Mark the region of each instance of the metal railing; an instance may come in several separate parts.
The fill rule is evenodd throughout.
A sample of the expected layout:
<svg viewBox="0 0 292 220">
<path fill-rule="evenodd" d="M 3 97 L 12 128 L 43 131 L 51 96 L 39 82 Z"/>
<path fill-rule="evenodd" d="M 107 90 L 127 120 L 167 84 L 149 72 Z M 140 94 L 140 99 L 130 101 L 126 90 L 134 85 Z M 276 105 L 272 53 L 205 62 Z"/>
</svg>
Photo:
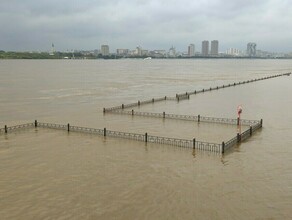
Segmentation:
<svg viewBox="0 0 292 220">
<path fill-rule="evenodd" d="M 22 124 L 8 127 L 7 125 L 3 126 L 5 127 L 0 129 L 0 133 L 7 133 L 11 131 L 14 131 L 22 129 L 30 128 L 34 126 L 34 123 L 25 123 L 27 124 Z"/>
<path fill-rule="evenodd" d="M 104 135 L 104 131 L 103 129 L 89 128 L 85 127 L 73 126 L 69 125 L 69 130 L 72 131 L 86 133 L 93 134 Z M 68 129 L 68 124 L 67 126 L 67 131 Z"/>
<path fill-rule="evenodd" d="M 67 128 L 67 125 L 58 124 L 48 123 L 37 122 L 37 126 L 40 127 L 47 128 L 58 129 L 63 130 L 67 130 L 68 126 Z"/>
<path fill-rule="evenodd" d="M 214 152 L 219 152 L 223 153 L 227 150 L 250 137 L 254 132 L 262 127 L 262 120 L 255 124 L 251 125 L 250 128 L 245 131 L 241 134 L 237 134 L 237 136 L 227 141 L 226 143 L 222 142 L 222 144 L 205 142 L 194 139 L 192 140 L 176 138 L 165 137 L 149 135 L 147 133 L 143 134 L 134 133 L 108 130 L 106 128 L 102 129 L 90 128 L 87 127 L 73 126 L 69 124 L 65 125 L 61 124 L 48 123 L 38 122 L 24 124 L 8 127 L 5 124 L 5 128 L 1 128 L 0 132 L 4 132 L 6 133 L 26 128 L 31 128 L 35 127 L 54 129 L 60 130 L 64 130 L 84 133 L 94 134 L 106 137 L 107 136 L 111 137 L 115 137 L 140 141 L 148 143 L 153 143 L 170 145 L 175 146 L 189 148 Z"/>
<path fill-rule="evenodd" d="M 222 152 L 222 145 L 220 144 L 215 143 L 211 143 L 205 142 L 197 141 L 196 140 L 194 149 L 205 150 L 215 152 Z"/>
<path fill-rule="evenodd" d="M 104 113 L 113 111 L 121 109 L 125 109 L 139 106 L 156 102 L 167 100 L 177 100 L 175 101 L 185 100 L 190 98 L 190 95 L 193 95 L 210 91 L 217 90 L 234 86 L 258 81 L 277 77 L 284 76 L 290 76 L 291 73 L 285 73 L 283 74 L 273 75 L 271 76 L 254 79 L 243 81 L 231 83 L 225 85 L 212 87 L 204 89 L 187 92 L 178 94 L 177 93 L 175 97 L 169 97 L 165 96 L 161 98 L 154 98 L 147 100 L 143 101 L 139 101 L 135 103 L 125 104 L 120 105 L 122 106 L 118 106 L 106 108 L 103 109 Z"/>
<path fill-rule="evenodd" d="M 78 132 L 91 134 L 95 134 L 100 136 L 109 137 L 114 137 L 139 141 L 147 143 L 152 143 L 170 145 L 179 147 L 190 148 L 215 152 L 220 152 L 221 145 L 220 144 L 204 142 L 200 141 L 177 138 L 163 137 L 159 136 L 149 135 L 147 133 L 143 134 L 134 133 L 117 131 L 107 130 L 106 128 L 102 129 L 90 128 L 87 127 L 73 126 L 69 124 L 65 125 L 63 124 L 59 124 L 39 122 L 35 121 L 34 123 L 30 123 L 26 124 L 13 126 L 9 127 L 5 126 L 5 129 L 1 128 L 0 132 L 4 132 L 6 133 L 18 130 L 25 128 L 46 128 L 51 129 L 62 130 L 70 132 Z"/>
<path fill-rule="evenodd" d="M 148 135 L 147 140 L 147 142 L 154 143 L 170 145 L 182 147 L 188 148 L 192 148 L 193 146 L 193 141 L 191 140 L 184 139 L 172 138 L 156 136 Z"/>
<path fill-rule="evenodd" d="M 257 124 L 250 125 L 250 127 L 246 130 L 240 134 L 238 132 L 237 136 L 227 141 L 224 145 L 224 147 L 223 152 L 238 144 L 252 136 L 254 132 L 261 128 L 262 128 L 262 120 L 261 120 L 256 123 Z"/>
<path fill-rule="evenodd" d="M 121 138 L 134 140 L 139 141 L 143 141 L 144 143 L 145 139 L 145 135 L 141 134 L 133 133 L 124 132 L 116 131 L 104 130 L 107 132 L 102 134 L 105 136 L 116 137 Z"/>
<path fill-rule="evenodd" d="M 207 92 L 209 91 L 221 89 L 230 87 L 244 84 L 249 83 L 255 82 L 257 81 L 269 79 L 282 76 L 290 76 L 291 73 L 286 73 L 282 74 L 279 74 L 265 77 L 254 79 L 243 81 L 231 83 L 225 85 L 212 87 L 204 89 L 198 90 L 197 92 L 197 90 L 189 92 L 182 93 L 178 94 L 176 94 L 176 97 L 189 95 L 193 95 L 195 94 Z"/>
<path fill-rule="evenodd" d="M 111 112 L 111 113 L 122 114 L 137 116 L 149 117 L 162 118 L 170 119 L 187 120 L 201 122 L 207 122 L 225 124 L 237 125 L 238 123 L 238 119 L 223 118 L 219 118 L 202 116 L 198 115 L 199 116 L 189 115 L 188 115 L 168 114 L 164 112 L 162 113 L 142 112 L 131 110 L 133 111 L 120 110 L 116 110 Z M 240 124 L 246 126 L 255 125 L 259 123 L 261 121 L 257 120 L 240 119 Z"/>
<path fill-rule="evenodd" d="M 225 143 L 224 150 L 227 150 L 234 146 L 238 143 L 238 141 L 237 137 L 235 137 L 231 139 Z"/>
</svg>

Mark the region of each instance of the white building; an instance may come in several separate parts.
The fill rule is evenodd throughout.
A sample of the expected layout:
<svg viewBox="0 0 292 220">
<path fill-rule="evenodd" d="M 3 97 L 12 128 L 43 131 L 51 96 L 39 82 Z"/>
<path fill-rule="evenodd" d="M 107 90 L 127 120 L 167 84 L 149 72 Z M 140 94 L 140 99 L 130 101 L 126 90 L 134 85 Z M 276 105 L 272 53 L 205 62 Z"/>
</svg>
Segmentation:
<svg viewBox="0 0 292 220">
<path fill-rule="evenodd" d="M 101 45 L 101 52 L 102 56 L 109 56 L 109 46 L 107 45 Z"/>
<path fill-rule="evenodd" d="M 234 56 L 238 56 L 242 55 L 242 51 L 238 50 L 240 49 L 234 48 L 228 48 L 230 49 L 226 50 L 226 54 L 229 55 Z"/>
<path fill-rule="evenodd" d="M 189 57 L 193 57 L 195 54 L 195 45 L 194 44 L 190 44 L 188 47 L 188 55 Z"/>
</svg>

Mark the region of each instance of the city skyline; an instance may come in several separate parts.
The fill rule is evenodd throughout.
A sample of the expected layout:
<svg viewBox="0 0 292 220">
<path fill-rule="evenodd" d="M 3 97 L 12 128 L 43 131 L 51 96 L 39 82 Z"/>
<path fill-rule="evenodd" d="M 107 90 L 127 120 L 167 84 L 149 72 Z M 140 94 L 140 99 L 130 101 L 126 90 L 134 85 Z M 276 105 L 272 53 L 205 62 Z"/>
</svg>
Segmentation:
<svg viewBox="0 0 292 220">
<path fill-rule="evenodd" d="M 258 47 L 268 51 L 279 52 L 292 52 L 292 33 L 290 29 L 290 22 L 292 18 L 292 7 L 289 1 L 272 0 L 246 1 L 216 0 L 194 2 L 189 0 L 175 1 L 154 0 L 139 2 L 135 0 L 109 0 L 104 2 L 91 0 L 78 1 L 74 0 L 61 0 L 43 1 L 31 0 L 23 1 L 14 0 L 10 1 L 1 1 L 0 6 L 0 50 L 11 51 L 43 51 L 50 50 L 50 46 L 53 41 L 61 51 L 72 50 L 89 50 L 103 44 L 109 45 L 113 48 L 130 48 L 139 44 L 151 50 L 158 48 L 167 48 L 171 45 L 176 45 L 176 50 L 185 51 L 186 46 L 192 43 L 198 46 L 202 39 L 217 39 L 220 43 L 221 52 L 232 48 L 237 48 L 245 51 L 247 42 L 258 42 Z"/>
</svg>

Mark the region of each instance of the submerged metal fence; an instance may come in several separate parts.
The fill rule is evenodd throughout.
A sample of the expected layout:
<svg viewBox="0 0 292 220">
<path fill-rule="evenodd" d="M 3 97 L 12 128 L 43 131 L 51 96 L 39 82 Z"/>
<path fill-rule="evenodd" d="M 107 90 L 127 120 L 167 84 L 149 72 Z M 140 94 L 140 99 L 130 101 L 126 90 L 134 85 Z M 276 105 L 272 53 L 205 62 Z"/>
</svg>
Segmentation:
<svg viewBox="0 0 292 220">
<path fill-rule="evenodd" d="M 104 113 L 122 109 L 125 109 L 142 105 L 167 100 L 177 100 L 175 101 L 185 100 L 190 98 L 190 95 L 193 95 L 210 91 L 222 89 L 235 86 L 259 81 L 278 77 L 283 76 L 290 76 L 291 73 L 286 73 L 282 74 L 279 74 L 260 78 L 248 80 L 237 82 L 227 84 L 219 86 L 216 86 L 199 90 L 194 90 L 194 91 L 177 94 L 176 95 L 175 97 L 169 97 L 165 96 L 161 98 L 153 98 L 149 100 L 141 101 L 139 101 L 135 103 L 127 104 L 123 104 L 120 106 L 105 108 L 103 110 Z"/>
<path fill-rule="evenodd" d="M 218 123 L 223 124 L 227 124 L 236 125 L 240 124 L 246 126 L 254 125 L 260 122 L 259 120 L 254 120 L 242 119 L 241 118 L 239 122 L 239 119 L 223 118 L 209 117 L 198 115 L 199 116 L 191 115 L 184 115 L 172 114 L 168 114 L 164 112 L 162 113 L 142 112 L 131 110 L 133 111 L 120 110 L 116 110 L 111 112 L 112 113 L 119 114 L 123 114 L 137 116 L 149 117 L 160 118 L 171 119 L 184 120 L 202 122 Z"/>
<path fill-rule="evenodd" d="M 0 133 L 7 133 L 11 131 L 14 131 L 27 128 L 31 128 L 34 127 L 34 123 L 25 123 L 27 124 L 22 124 L 8 127 L 7 125 L 3 126 L 5 127 L 0 129 Z"/>
<path fill-rule="evenodd" d="M 225 150 L 227 150 L 236 145 L 239 143 L 240 143 L 252 136 L 254 132 L 255 132 L 259 129 L 262 128 L 263 121 L 261 119 L 258 123 L 251 125 L 250 126 L 248 129 L 241 133 L 238 133 L 237 136 L 236 136 L 229 140 L 225 143 L 222 143 L 222 152 L 223 154 Z"/>
<path fill-rule="evenodd" d="M 165 112 L 161 113 L 156 113 L 128 111 L 124 110 L 132 107 L 136 107 L 145 104 L 153 103 L 168 100 L 178 100 L 189 99 L 190 95 L 224 88 L 238 85 L 257 81 L 282 76 L 290 76 L 291 73 L 285 73 L 258 79 L 254 79 L 236 83 L 208 88 L 196 91 L 179 94 L 176 94 L 176 97 L 167 97 L 165 96 L 161 98 L 152 99 L 124 105 L 107 108 L 102 109 L 104 113 L 108 112 L 132 115 L 151 117 L 175 119 L 196 121 L 199 122 L 207 122 L 228 124 L 237 125 L 241 124 L 242 125 L 250 126 L 250 128 L 233 138 L 221 144 L 198 141 L 195 139 L 191 140 L 175 138 L 162 137 L 145 134 L 140 134 L 108 130 L 105 128 L 101 129 L 73 126 L 69 124 L 65 125 L 59 124 L 36 122 L 8 127 L 0 128 L 0 134 L 27 128 L 39 127 L 63 130 L 95 134 L 103 136 L 115 137 L 135 140 L 139 141 L 177 146 L 223 153 L 230 148 L 252 136 L 253 132 L 254 132 L 262 127 L 262 120 L 249 120 L 243 119 L 239 121 L 238 119 L 218 118 L 202 116 L 167 114 Z"/>
<path fill-rule="evenodd" d="M 179 100 L 189 99 L 190 95 L 194 95 L 199 93 L 203 93 L 209 91 L 217 90 L 244 84 L 258 81 L 282 76 L 290 76 L 292 73 L 284 73 L 265 77 L 238 82 L 230 83 L 225 85 L 212 87 L 206 89 L 196 90 L 195 91 L 178 94 L 174 97 L 164 97 L 156 99 L 153 98 L 149 100 L 143 101 L 139 101 L 135 103 L 108 108 L 104 108 L 102 112 L 106 113 L 108 112 L 118 114 L 125 114 L 135 116 L 139 116 L 161 118 L 185 120 L 201 122 L 205 122 L 236 125 L 250 126 L 250 128 L 242 133 L 231 139 L 225 142 L 223 140 L 222 144 L 218 144 L 205 142 L 201 142 L 188 140 L 168 138 L 159 137 L 155 136 L 149 136 L 149 142 L 168 144 L 179 146 L 193 146 L 193 148 L 220 152 L 224 153 L 228 149 L 252 136 L 252 133 L 262 127 L 262 120 L 233 119 L 227 118 L 220 118 L 201 116 L 169 114 L 164 113 L 139 112 L 132 109 L 131 111 L 125 110 L 129 108 L 140 106 L 145 104 L 154 103 L 158 101 L 172 100 L 181 101 Z M 146 134 L 145 139 L 147 143 L 147 132 Z M 139 140 L 144 138 L 139 136 Z"/>
<path fill-rule="evenodd" d="M 187 139 L 174 138 L 157 136 L 149 135 L 148 133 L 142 134 L 126 132 L 107 130 L 106 128 L 100 129 L 84 127 L 60 124 L 48 123 L 38 122 L 30 123 L 8 127 L 5 124 L 5 127 L 0 129 L 0 133 L 6 133 L 28 128 L 45 128 L 61 130 L 71 132 L 71 131 L 91 134 L 95 134 L 100 136 L 109 137 L 114 137 L 134 140 L 143 142 L 148 143 L 153 143 L 169 145 L 180 147 L 189 148 L 214 152 L 224 153 L 224 152 L 232 147 L 248 138 L 257 130 L 262 127 L 262 120 L 255 124 L 250 126 L 250 128 L 245 131 L 241 134 L 237 134 L 237 136 L 226 142 L 222 142 L 222 144 L 205 142 L 201 141 L 197 141 L 195 138 L 191 140 Z"/>
<path fill-rule="evenodd" d="M 230 87 L 244 84 L 249 83 L 255 82 L 268 79 L 274 78 L 282 76 L 290 76 L 291 73 L 285 73 L 283 74 L 279 74 L 265 77 L 254 79 L 243 81 L 231 83 L 220 86 L 216 86 L 204 89 L 198 90 L 197 92 L 197 90 L 189 92 L 181 93 L 176 95 L 176 97 L 190 95 L 199 94 L 197 93 L 202 93 L 210 91 L 222 89 Z"/>
</svg>

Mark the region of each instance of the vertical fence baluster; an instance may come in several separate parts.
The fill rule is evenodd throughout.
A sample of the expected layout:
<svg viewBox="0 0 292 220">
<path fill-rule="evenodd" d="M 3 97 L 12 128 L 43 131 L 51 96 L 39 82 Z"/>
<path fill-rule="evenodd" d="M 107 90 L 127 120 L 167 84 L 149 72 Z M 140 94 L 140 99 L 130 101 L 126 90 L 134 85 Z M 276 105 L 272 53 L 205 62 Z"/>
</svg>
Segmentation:
<svg viewBox="0 0 292 220">
<path fill-rule="evenodd" d="M 225 150 L 225 144 L 226 143 L 222 142 L 222 154 L 224 154 Z"/>
<path fill-rule="evenodd" d="M 237 135 L 237 143 L 241 142 L 241 136 L 238 132 Z"/>
</svg>

